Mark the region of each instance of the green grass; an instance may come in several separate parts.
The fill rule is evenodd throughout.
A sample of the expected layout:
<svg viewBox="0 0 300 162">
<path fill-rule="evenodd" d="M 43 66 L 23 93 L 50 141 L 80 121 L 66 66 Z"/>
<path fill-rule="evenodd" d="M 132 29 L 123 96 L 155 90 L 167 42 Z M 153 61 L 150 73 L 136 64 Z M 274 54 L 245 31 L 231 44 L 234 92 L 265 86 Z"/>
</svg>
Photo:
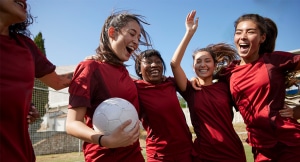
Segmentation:
<svg viewBox="0 0 300 162">
<path fill-rule="evenodd" d="M 248 144 L 244 144 L 244 147 L 246 156 L 247 162 L 253 162 L 254 161 L 252 152 L 251 148 Z"/>
<path fill-rule="evenodd" d="M 36 162 L 84 162 L 83 152 L 74 152 L 72 153 L 57 154 L 45 155 L 37 156 L 36 158 Z M 253 162 L 252 152 L 251 151 L 251 147 L 249 145 L 245 144 L 244 146 L 246 154 L 247 160 L 247 162 Z M 143 154 L 145 157 L 145 149 L 143 149 Z"/>
</svg>

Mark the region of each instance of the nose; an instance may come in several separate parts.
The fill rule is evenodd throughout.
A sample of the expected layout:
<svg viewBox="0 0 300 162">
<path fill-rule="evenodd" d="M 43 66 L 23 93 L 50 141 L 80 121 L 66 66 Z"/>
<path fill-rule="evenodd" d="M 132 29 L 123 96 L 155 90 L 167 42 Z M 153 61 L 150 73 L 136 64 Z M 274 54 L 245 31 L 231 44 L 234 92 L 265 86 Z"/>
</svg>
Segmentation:
<svg viewBox="0 0 300 162">
<path fill-rule="evenodd" d="M 137 48 L 139 44 L 139 38 L 138 37 L 134 37 L 133 42 L 135 46 L 136 44 Z"/>
<path fill-rule="evenodd" d="M 198 63 L 200 64 L 200 67 L 205 67 L 205 63 L 203 62 Z"/>
<path fill-rule="evenodd" d="M 158 62 L 157 64 L 154 60 L 153 62 L 151 62 L 150 66 L 153 67 L 158 66 Z"/>
<path fill-rule="evenodd" d="M 246 39 L 247 38 L 247 34 L 246 33 L 242 33 L 241 35 L 241 39 Z"/>
</svg>

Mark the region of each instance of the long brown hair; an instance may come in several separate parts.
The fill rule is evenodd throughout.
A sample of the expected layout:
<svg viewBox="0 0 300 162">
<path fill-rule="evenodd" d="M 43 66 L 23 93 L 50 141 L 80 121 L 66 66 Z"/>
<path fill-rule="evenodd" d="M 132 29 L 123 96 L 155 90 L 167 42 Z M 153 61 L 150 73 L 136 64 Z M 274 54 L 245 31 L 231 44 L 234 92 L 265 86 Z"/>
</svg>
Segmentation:
<svg viewBox="0 0 300 162">
<path fill-rule="evenodd" d="M 105 61 L 111 64 L 119 65 L 123 65 L 123 64 L 120 60 L 114 53 L 111 47 L 108 36 L 107 31 L 110 27 L 114 27 L 116 30 L 120 30 L 122 28 L 127 25 L 127 23 L 131 21 L 135 21 L 140 25 L 141 31 L 141 39 L 139 43 L 141 45 L 151 46 L 151 42 L 149 34 L 144 29 L 142 24 L 150 25 L 145 20 L 143 16 L 135 14 L 130 13 L 127 11 L 123 11 L 121 12 L 117 12 L 113 13 L 106 19 L 101 31 L 100 40 L 100 45 L 97 47 L 96 52 L 98 57 L 97 58 L 101 61 Z M 132 56 L 135 57 L 136 53 L 136 51 L 135 51 Z"/>
<path fill-rule="evenodd" d="M 195 59 L 195 55 L 199 52 L 205 51 L 209 53 L 211 55 L 216 66 L 216 69 L 215 69 L 213 78 L 215 79 L 219 78 L 220 72 L 221 70 L 227 66 L 234 60 L 238 59 L 238 55 L 235 49 L 232 45 L 224 43 L 218 43 L 216 44 L 211 44 L 203 48 L 196 49 L 192 54 L 193 60 Z"/>
</svg>

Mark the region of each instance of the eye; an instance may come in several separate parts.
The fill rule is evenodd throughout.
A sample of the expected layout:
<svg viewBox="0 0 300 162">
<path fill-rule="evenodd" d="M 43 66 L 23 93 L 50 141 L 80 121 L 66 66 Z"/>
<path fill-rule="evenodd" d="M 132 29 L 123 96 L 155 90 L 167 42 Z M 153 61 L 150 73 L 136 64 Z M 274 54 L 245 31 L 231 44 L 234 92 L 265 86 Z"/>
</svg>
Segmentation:
<svg viewBox="0 0 300 162">
<path fill-rule="evenodd" d="M 155 60 L 155 64 L 160 65 L 162 64 L 162 61 L 161 60 L 157 60 L 156 62 Z"/>
<path fill-rule="evenodd" d="M 241 31 L 236 31 L 235 34 L 237 35 L 241 34 Z"/>
</svg>

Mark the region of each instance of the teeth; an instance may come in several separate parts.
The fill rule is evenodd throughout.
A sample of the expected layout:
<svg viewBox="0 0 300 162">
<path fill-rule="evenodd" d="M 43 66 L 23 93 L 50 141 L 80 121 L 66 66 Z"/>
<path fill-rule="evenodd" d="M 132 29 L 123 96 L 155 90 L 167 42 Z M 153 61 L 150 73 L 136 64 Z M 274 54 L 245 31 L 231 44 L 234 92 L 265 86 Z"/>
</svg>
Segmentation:
<svg viewBox="0 0 300 162">
<path fill-rule="evenodd" d="M 130 49 L 133 51 L 134 51 L 134 48 L 132 47 L 127 47 Z"/>
</svg>

